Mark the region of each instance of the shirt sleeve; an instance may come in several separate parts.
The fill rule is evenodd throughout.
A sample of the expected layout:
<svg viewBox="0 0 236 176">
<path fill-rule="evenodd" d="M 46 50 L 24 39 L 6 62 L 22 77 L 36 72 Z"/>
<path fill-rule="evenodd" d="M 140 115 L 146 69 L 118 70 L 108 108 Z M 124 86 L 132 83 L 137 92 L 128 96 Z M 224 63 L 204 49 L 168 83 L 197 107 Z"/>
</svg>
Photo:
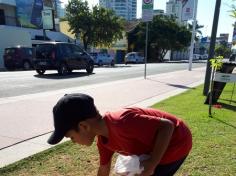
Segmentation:
<svg viewBox="0 0 236 176">
<path fill-rule="evenodd" d="M 97 145 L 99 153 L 100 161 L 100 165 L 106 165 L 111 159 L 114 153 L 114 152 L 105 147 L 102 143 L 100 138 L 98 138 L 97 143 Z"/>
</svg>

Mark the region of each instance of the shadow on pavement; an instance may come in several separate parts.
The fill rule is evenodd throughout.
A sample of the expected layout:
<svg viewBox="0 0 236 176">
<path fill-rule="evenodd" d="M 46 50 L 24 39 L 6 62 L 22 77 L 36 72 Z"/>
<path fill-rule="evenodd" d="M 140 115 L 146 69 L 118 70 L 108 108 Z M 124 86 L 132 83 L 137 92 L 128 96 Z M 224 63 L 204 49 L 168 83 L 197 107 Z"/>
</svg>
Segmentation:
<svg viewBox="0 0 236 176">
<path fill-rule="evenodd" d="M 156 82 L 161 83 L 174 87 L 184 89 L 190 89 L 194 90 L 195 88 L 190 87 L 183 85 L 176 84 L 172 84 L 160 81 L 155 80 L 148 78 L 146 79 L 152 81 Z"/>
<path fill-rule="evenodd" d="M 96 73 L 89 74 L 86 72 L 72 72 L 72 73 L 62 76 L 57 74 L 57 73 L 48 74 L 38 75 L 39 74 L 35 75 L 33 76 L 39 78 L 44 79 L 68 79 L 81 77 L 88 76 L 95 74 Z"/>
<path fill-rule="evenodd" d="M 167 85 L 179 88 L 184 89 L 190 89 L 194 90 L 195 88 L 190 87 L 182 85 L 174 84 L 167 83 Z"/>
<path fill-rule="evenodd" d="M 128 68 L 133 66 L 129 65 L 116 65 L 114 66 L 105 65 L 101 66 L 96 66 L 94 67 L 95 69 L 100 68 Z"/>
<path fill-rule="evenodd" d="M 161 63 L 177 63 L 175 64 L 180 63 L 180 64 L 183 63 L 189 63 L 189 60 L 169 60 L 171 61 L 167 60 Z M 205 63 L 208 61 L 206 60 L 193 60 L 192 63 Z"/>
</svg>

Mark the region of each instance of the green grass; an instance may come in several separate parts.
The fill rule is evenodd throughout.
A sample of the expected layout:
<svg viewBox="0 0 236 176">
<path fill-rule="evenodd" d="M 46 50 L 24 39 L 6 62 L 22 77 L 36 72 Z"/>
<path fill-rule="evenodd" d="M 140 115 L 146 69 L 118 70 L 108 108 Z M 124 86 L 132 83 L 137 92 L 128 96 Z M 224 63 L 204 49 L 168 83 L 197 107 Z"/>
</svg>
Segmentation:
<svg viewBox="0 0 236 176">
<path fill-rule="evenodd" d="M 204 105 L 205 97 L 201 95 L 203 87 L 201 86 L 186 92 L 180 95 L 173 97 L 154 105 L 153 107 L 167 111 L 181 117 L 188 124 L 192 131 L 193 137 L 193 148 L 189 156 L 176 175 L 213 176 L 227 176 L 236 176 L 236 93 L 233 97 L 233 101 L 230 103 L 231 95 L 233 84 L 228 84 L 219 101 L 224 105 L 221 109 L 217 109 L 213 108 L 213 118 L 208 118 L 208 105 Z M 91 147 L 82 147 L 78 145 L 75 145 L 70 142 L 67 142 L 50 149 L 0 169 L 0 176 L 16 176 L 14 175 L 26 176 L 32 175 L 43 176 L 47 175 L 50 176 L 66 175 L 71 176 L 91 176 L 96 175 L 98 160 L 97 150 L 95 144 Z"/>
</svg>

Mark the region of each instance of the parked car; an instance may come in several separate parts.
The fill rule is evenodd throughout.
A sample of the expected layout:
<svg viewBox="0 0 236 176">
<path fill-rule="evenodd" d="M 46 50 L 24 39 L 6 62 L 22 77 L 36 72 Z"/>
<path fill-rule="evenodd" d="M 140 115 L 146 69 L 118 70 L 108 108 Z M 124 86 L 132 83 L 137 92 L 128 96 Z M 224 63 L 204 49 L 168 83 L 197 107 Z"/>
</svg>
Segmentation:
<svg viewBox="0 0 236 176">
<path fill-rule="evenodd" d="M 127 53 L 125 56 L 125 64 L 132 63 L 143 63 L 144 62 L 144 58 L 142 54 L 138 52 L 129 52 L 131 53 Z"/>
<path fill-rule="evenodd" d="M 200 54 L 193 54 L 193 60 L 198 60 L 202 57 L 201 56 Z"/>
<path fill-rule="evenodd" d="M 94 61 L 94 64 L 100 66 L 105 65 L 109 65 L 114 66 L 115 64 L 114 58 L 108 54 L 107 53 L 93 52 L 89 54 L 93 57 Z"/>
<path fill-rule="evenodd" d="M 201 54 L 201 59 L 208 59 L 208 54 L 203 54 L 202 56 Z"/>
<path fill-rule="evenodd" d="M 208 54 L 193 54 L 193 60 L 197 60 L 208 59 Z"/>
<path fill-rule="evenodd" d="M 86 69 L 87 73 L 92 73 L 94 68 L 94 62 L 91 56 L 81 48 L 77 45 L 69 43 L 59 42 L 47 42 L 45 43 L 36 45 L 36 57 L 34 61 L 34 66 L 36 70 L 37 73 L 41 75 L 45 73 L 46 70 L 57 70 L 59 75 L 64 75 L 71 72 L 75 69 Z"/>
<path fill-rule="evenodd" d="M 35 56 L 35 52 L 33 48 L 32 47 L 18 46 L 17 47 L 13 47 L 5 48 L 3 57 L 4 59 L 4 63 L 5 67 L 9 70 L 16 69 L 20 69 L 29 70 L 33 68 L 33 60 Z"/>
</svg>

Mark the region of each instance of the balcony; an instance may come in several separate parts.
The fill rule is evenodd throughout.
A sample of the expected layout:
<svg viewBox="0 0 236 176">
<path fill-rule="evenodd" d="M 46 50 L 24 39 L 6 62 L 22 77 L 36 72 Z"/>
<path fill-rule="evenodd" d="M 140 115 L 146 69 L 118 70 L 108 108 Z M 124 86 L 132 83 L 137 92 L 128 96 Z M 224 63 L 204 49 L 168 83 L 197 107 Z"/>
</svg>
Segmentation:
<svg viewBox="0 0 236 176">
<path fill-rule="evenodd" d="M 16 4 L 15 0 L 0 0 L 0 4 L 8 5 L 12 6 L 16 6 Z"/>
</svg>

